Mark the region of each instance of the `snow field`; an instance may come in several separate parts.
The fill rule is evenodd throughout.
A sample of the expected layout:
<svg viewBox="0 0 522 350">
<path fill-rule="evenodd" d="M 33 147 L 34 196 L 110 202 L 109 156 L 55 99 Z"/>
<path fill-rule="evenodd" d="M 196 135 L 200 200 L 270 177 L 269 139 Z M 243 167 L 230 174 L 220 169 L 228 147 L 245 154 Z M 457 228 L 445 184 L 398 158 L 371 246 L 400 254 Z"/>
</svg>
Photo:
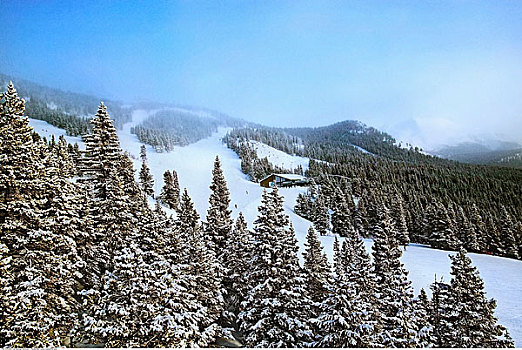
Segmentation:
<svg viewBox="0 0 522 350">
<path fill-rule="evenodd" d="M 266 157 L 270 163 L 276 166 L 283 167 L 281 168 L 292 170 L 297 168 L 300 164 L 305 172 L 309 166 L 309 160 L 310 159 L 298 156 L 293 156 L 269 146 L 263 143 L 256 141 L 251 140 L 250 143 L 257 152 L 258 157 L 261 159 Z"/>
<path fill-rule="evenodd" d="M 73 144 L 78 143 L 80 149 L 85 149 L 85 146 L 82 141 L 81 137 L 77 137 L 67 136 L 64 129 L 60 129 L 42 120 L 33 119 L 29 118 L 30 124 L 34 129 L 41 137 L 46 137 L 49 141 L 52 135 L 54 135 L 57 142 L 60 136 L 64 136 L 67 142 Z"/>
<path fill-rule="evenodd" d="M 169 153 L 156 153 L 152 147 L 147 146 L 148 164 L 155 181 L 154 187 L 156 195 L 160 193 L 163 182 L 163 172 L 168 169 L 177 171 L 181 190 L 186 187 L 203 221 L 206 217 L 213 165 L 216 155 L 220 158 L 224 175 L 230 192 L 232 214 L 235 219 L 241 210 L 251 229 L 257 214 L 257 208 L 261 203 L 261 198 L 264 188 L 255 183 L 248 181 L 240 169 L 240 160 L 236 154 L 222 143 L 221 139 L 229 130 L 222 128 L 210 137 L 185 147 L 177 147 Z M 484 281 L 488 297 L 497 299 L 496 315 L 501 323 L 507 327 L 517 346 L 522 347 L 522 261 L 479 254 L 469 254 Z M 401 259 L 408 271 L 416 293 L 423 287 L 430 295 L 429 285 L 437 278 L 443 277 L 447 283 L 450 279 L 450 261 L 448 256 L 451 252 L 433 249 L 420 245 L 411 244 L 407 247 Z M 298 242 L 301 260 L 307 232 L 310 222 L 296 215 L 292 210 L 298 194 L 304 192 L 306 188 L 280 188 L 279 193 L 285 197 L 284 209 L 293 224 Z M 130 128 L 154 113 L 141 110 L 133 112 L 133 122 L 125 125 L 118 133 L 122 148 L 130 153 L 137 171 L 141 165 L 139 154 L 141 144 L 135 135 L 130 133 Z M 294 157 L 263 144 L 260 148 L 266 155 L 258 151 L 260 158 L 269 155 L 269 161 L 281 161 L 287 164 L 292 164 L 287 157 L 296 158 L 294 164 L 308 165 L 308 159 L 300 157 Z M 31 124 L 43 137 L 53 134 L 57 137 L 65 132 L 39 120 L 31 120 Z M 332 260 L 334 236 L 321 236 L 320 239 L 330 260 Z M 372 240 L 365 240 L 366 248 L 371 251 Z M 68 138 L 68 142 L 77 142 L 82 146 L 78 138 Z"/>
</svg>

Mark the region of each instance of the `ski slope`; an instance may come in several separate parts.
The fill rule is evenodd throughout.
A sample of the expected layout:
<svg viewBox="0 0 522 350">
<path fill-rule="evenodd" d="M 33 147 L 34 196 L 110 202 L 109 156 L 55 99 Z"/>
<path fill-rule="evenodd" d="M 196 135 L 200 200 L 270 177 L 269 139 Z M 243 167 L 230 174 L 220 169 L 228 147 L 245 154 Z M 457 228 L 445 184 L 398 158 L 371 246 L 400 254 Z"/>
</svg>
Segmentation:
<svg viewBox="0 0 522 350">
<path fill-rule="evenodd" d="M 148 163 L 155 180 L 155 194 L 159 195 L 163 182 L 163 172 L 168 169 L 177 171 L 181 189 L 186 188 L 203 220 L 205 219 L 210 191 L 211 173 L 215 157 L 219 155 L 230 192 L 232 214 L 235 219 L 240 211 L 244 214 L 250 228 L 257 215 L 257 208 L 261 203 L 261 196 L 264 189 L 259 184 L 248 181 L 240 169 L 240 160 L 236 154 L 222 143 L 221 139 L 229 130 L 222 128 L 210 137 L 185 147 L 177 147 L 169 153 L 156 153 L 151 146 L 147 146 Z M 469 254 L 484 280 L 487 295 L 497 300 L 496 315 L 501 323 L 507 327 L 517 346 L 522 347 L 522 261 L 485 255 Z M 449 282 L 450 261 L 447 252 L 413 244 L 408 246 L 403 255 L 402 260 L 409 272 L 409 276 L 417 294 L 422 287 L 429 293 L 429 285 L 434 281 L 435 275 Z M 304 250 L 305 238 L 310 222 L 294 214 L 293 209 L 297 195 L 305 190 L 304 188 L 283 188 L 278 191 L 285 197 L 284 208 L 294 226 L 301 254 Z M 130 153 L 137 171 L 140 167 L 139 154 L 141 144 L 135 135 L 130 133 L 130 128 L 148 117 L 152 112 L 138 110 L 133 113 L 133 121 L 125 125 L 118 133 L 122 148 Z M 38 132 L 64 134 L 63 130 L 55 128 L 44 122 L 31 120 L 31 124 Z M 332 258 L 333 237 L 324 235 L 320 239 L 330 259 Z M 279 155 L 277 150 L 270 151 L 264 144 L 263 149 L 270 153 Z M 371 249 L 372 240 L 365 240 L 367 249 Z M 301 158 L 294 161 L 301 164 L 305 163 Z M 73 143 L 75 138 L 69 138 Z"/>
<path fill-rule="evenodd" d="M 304 171 L 308 170 L 309 164 L 309 159 L 303 157 L 290 155 L 284 152 L 257 141 L 251 140 L 250 143 L 256 151 L 259 158 L 261 159 L 266 157 L 270 163 L 276 166 L 289 170 L 294 170 L 300 165 Z"/>
</svg>

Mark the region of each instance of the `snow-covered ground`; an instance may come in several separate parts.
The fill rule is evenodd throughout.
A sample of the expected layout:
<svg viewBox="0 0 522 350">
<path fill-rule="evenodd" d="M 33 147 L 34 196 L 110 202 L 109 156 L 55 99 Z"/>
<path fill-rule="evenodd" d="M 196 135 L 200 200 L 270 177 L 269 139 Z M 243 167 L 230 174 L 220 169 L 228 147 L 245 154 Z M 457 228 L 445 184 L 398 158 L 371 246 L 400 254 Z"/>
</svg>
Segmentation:
<svg viewBox="0 0 522 350">
<path fill-rule="evenodd" d="M 240 161 L 237 155 L 222 143 L 221 139 L 228 130 L 223 128 L 210 137 L 185 147 L 177 147 L 170 153 L 156 153 L 151 146 L 147 146 L 148 163 L 155 180 L 155 192 L 159 195 L 163 182 L 163 172 L 168 169 L 177 171 L 181 188 L 186 187 L 195 204 L 197 210 L 204 220 L 208 206 L 208 199 L 210 192 L 211 173 L 216 155 L 220 158 L 222 166 L 231 194 L 231 207 L 234 218 L 242 211 L 250 227 L 257 216 L 257 208 L 261 202 L 261 196 L 264 189 L 259 184 L 248 181 L 240 169 Z M 469 254 L 475 265 L 479 268 L 488 296 L 496 299 L 498 303 L 496 314 L 502 324 L 508 328 L 518 347 L 522 345 L 522 261 L 477 254 Z M 429 285 L 434 281 L 435 275 L 449 281 L 450 261 L 448 257 L 449 252 L 432 249 L 418 245 L 409 245 L 403 255 L 402 260 L 409 271 L 416 293 L 423 287 L 429 293 Z M 293 207 L 298 194 L 304 192 L 304 188 L 283 188 L 279 191 L 285 198 L 284 208 L 293 223 L 301 253 L 304 249 L 305 238 L 310 222 L 293 213 Z M 141 144 L 135 135 L 130 133 L 131 126 L 147 117 L 150 112 L 139 110 L 133 113 L 133 122 L 126 124 L 122 130 L 118 132 L 123 149 L 129 151 L 135 162 L 135 170 L 140 168 L 139 153 Z M 39 132 L 44 131 L 58 135 L 65 133 L 61 130 L 55 128 L 44 122 L 31 120 L 31 125 Z M 333 236 L 319 237 L 331 260 L 332 254 Z M 269 154 L 277 155 L 279 151 L 263 145 Z M 295 163 L 304 165 L 304 160 L 296 158 Z M 366 245 L 369 250 L 373 241 L 367 239 Z M 285 163 L 290 155 L 284 155 Z"/>
<path fill-rule="evenodd" d="M 376 155 L 359 146 L 352 144 L 350 145 L 363 153 L 368 154 L 373 156 Z"/>
<path fill-rule="evenodd" d="M 46 122 L 41 120 L 33 119 L 29 118 L 30 124 L 40 136 L 45 137 L 50 141 L 51 135 L 54 135 L 56 140 L 58 140 L 58 137 L 63 135 L 68 143 L 75 144 L 73 143 L 78 143 L 80 149 L 86 149 L 80 137 L 67 136 L 65 130 L 56 127 Z"/>
<path fill-rule="evenodd" d="M 298 156 L 293 156 L 269 146 L 263 143 L 257 141 L 251 140 L 250 142 L 253 147 L 257 152 L 258 157 L 261 159 L 266 157 L 271 164 L 281 167 L 285 169 L 292 170 L 296 168 L 300 165 L 305 172 L 309 166 L 309 160 L 310 159 Z"/>
</svg>

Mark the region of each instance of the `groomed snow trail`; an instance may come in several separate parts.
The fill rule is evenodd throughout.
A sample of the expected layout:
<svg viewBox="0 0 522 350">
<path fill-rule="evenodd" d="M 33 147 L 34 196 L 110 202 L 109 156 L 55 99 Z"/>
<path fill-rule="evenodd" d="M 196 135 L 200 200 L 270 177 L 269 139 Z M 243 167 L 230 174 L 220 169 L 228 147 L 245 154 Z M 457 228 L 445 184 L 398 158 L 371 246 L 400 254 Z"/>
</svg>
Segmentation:
<svg viewBox="0 0 522 350">
<path fill-rule="evenodd" d="M 170 153 L 156 153 L 152 147 L 147 146 L 148 163 L 155 180 L 155 194 L 159 195 L 163 182 L 163 172 L 168 169 L 177 171 L 181 188 L 186 187 L 200 215 L 205 219 L 210 191 L 211 173 L 216 155 L 220 158 L 223 170 L 231 195 L 231 207 L 234 219 L 242 211 L 250 227 L 257 216 L 257 208 L 261 202 L 261 196 L 264 189 L 257 184 L 248 181 L 240 169 L 240 161 L 237 155 L 220 141 L 228 129 L 219 129 L 219 131 L 208 138 L 185 147 L 177 147 Z M 488 297 L 497 299 L 496 315 L 501 323 L 507 327 L 517 346 L 522 346 L 522 261 L 478 254 L 469 254 L 484 281 Z M 429 285 L 437 278 L 444 277 L 445 282 L 450 280 L 450 261 L 448 256 L 451 252 L 438 250 L 414 244 L 407 247 L 403 255 L 402 260 L 409 272 L 409 276 L 417 294 L 422 287 L 429 293 Z M 285 197 L 284 209 L 294 226 L 301 254 L 304 249 L 305 238 L 310 222 L 296 215 L 293 210 L 297 195 L 305 190 L 304 188 L 283 188 L 278 192 Z M 146 118 L 151 112 L 138 110 L 133 113 L 133 122 L 125 125 L 118 133 L 123 149 L 130 153 L 134 161 L 135 169 L 140 169 L 139 153 L 141 144 L 135 135 L 130 133 L 130 128 Z M 31 125 L 40 133 L 45 130 L 46 136 L 54 132 L 56 136 L 66 133 L 42 121 L 31 120 Z M 325 236 L 320 239 L 330 259 L 332 258 L 333 237 Z M 366 246 L 370 252 L 372 240 L 365 240 Z M 73 142 L 77 142 L 78 138 L 69 138 Z M 303 162 L 300 158 L 295 162 Z M 278 154 L 275 149 L 272 154 Z"/>
</svg>

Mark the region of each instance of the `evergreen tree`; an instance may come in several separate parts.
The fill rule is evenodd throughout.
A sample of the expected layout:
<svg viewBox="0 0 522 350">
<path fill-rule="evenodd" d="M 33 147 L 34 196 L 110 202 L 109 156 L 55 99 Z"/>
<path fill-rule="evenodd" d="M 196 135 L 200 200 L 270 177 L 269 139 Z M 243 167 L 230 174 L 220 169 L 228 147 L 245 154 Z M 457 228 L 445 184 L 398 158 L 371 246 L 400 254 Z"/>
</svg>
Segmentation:
<svg viewBox="0 0 522 350">
<path fill-rule="evenodd" d="M 332 233 L 339 235 L 341 237 L 348 237 L 348 231 L 349 227 L 353 227 L 350 212 L 348 205 L 344 199 L 344 197 L 340 197 L 337 206 L 336 211 L 332 215 Z"/>
<path fill-rule="evenodd" d="M 451 271 L 452 279 L 450 283 L 451 298 L 450 299 L 450 305 L 452 317 L 451 331 L 444 346 L 449 347 L 514 347 L 513 342 L 506 328 L 499 324 L 494 316 L 494 311 L 496 307 L 496 302 L 494 299 L 488 300 L 486 299 L 483 281 L 479 275 L 477 268 L 471 265 L 471 260 L 466 254 L 466 250 L 462 249 L 457 254 L 450 256 L 451 262 Z"/>
<path fill-rule="evenodd" d="M 207 214 L 207 221 L 205 227 L 205 231 L 216 250 L 216 253 L 221 261 L 225 258 L 221 255 L 227 255 L 225 246 L 228 241 L 233 224 L 231 217 L 231 210 L 229 209 L 230 201 L 229 195 L 230 195 L 221 167 L 221 163 L 218 157 L 216 156 L 212 173 L 213 177 L 211 185 L 210 184 L 211 194 L 209 200 L 209 208 Z"/>
<path fill-rule="evenodd" d="M 179 184 L 176 189 L 176 185 L 174 181 L 173 174 L 168 170 L 166 170 L 163 175 L 164 183 L 159 199 L 164 205 L 171 209 L 177 209 L 179 205 Z M 175 170 L 174 173 L 175 175 Z"/>
<path fill-rule="evenodd" d="M 321 339 L 316 345 L 327 347 L 364 347 L 377 346 L 374 332 L 376 323 L 373 308 L 375 303 L 374 298 L 374 283 L 371 268 L 370 258 L 366 252 L 363 241 L 350 226 L 347 230 L 347 237 L 343 243 L 342 251 L 337 253 L 340 267 L 335 277 L 333 290 L 325 301 L 324 310 L 315 323 L 320 331 Z"/>
<path fill-rule="evenodd" d="M 374 237 L 373 251 L 376 292 L 376 306 L 379 322 L 378 326 L 379 332 L 377 339 L 382 345 L 390 347 L 409 347 L 418 345 L 418 336 L 419 324 L 417 326 L 414 312 L 412 283 L 407 279 L 407 272 L 400 261 L 401 253 L 398 241 L 394 234 L 393 225 L 388 214 L 388 210 L 385 206 L 381 206 L 378 211 L 378 222 L 374 229 Z"/>
<path fill-rule="evenodd" d="M 142 160 L 142 164 L 139 175 L 140 184 L 143 191 L 146 195 L 154 197 L 154 191 L 153 187 L 154 185 L 154 181 L 153 177 L 150 172 L 150 170 L 147 164 L 146 150 L 145 145 L 141 145 L 140 155 Z"/>
<path fill-rule="evenodd" d="M 76 326 L 78 302 L 74 299 L 78 272 L 83 263 L 76 250 L 76 223 L 74 219 L 78 214 L 74 207 L 70 207 L 71 214 L 63 213 L 58 203 L 69 195 L 72 184 L 67 184 L 57 171 L 47 171 L 45 163 L 57 163 L 58 159 L 47 161 L 44 157 L 53 156 L 47 150 L 45 144 L 33 138 L 28 119 L 23 116 L 25 101 L 19 98 L 11 82 L 6 91 L 0 95 L 0 198 L 1 260 L 0 267 L 2 271 L 1 302 L 0 346 L 9 347 L 52 347 L 63 346 L 69 343 L 72 329 Z M 71 226 L 68 230 L 58 221 L 71 219 Z"/>
<path fill-rule="evenodd" d="M 500 231 L 500 235 L 502 238 L 504 243 L 503 244 L 504 251 L 507 256 L 517 259 L 519 258 L 517 244 L 515 236 L 515 229 L 513 221 L 510 215 L 504 206 L 501 206 Z"/>
<path fill-rule="evenodd" d="M 199 346 L 208 346 L 215 338 L 219 333 L 219 328 L 216 322 L 223 312 L 224 301 L 221 291 L 221 282 L 223 273 L 222 266 L 218 261 L 214 251 L 211 247 L 211 243 L 206 235 L 204 235 L 199 223 L 199 215 L 195 209 L 192 201 L 186 189 L 184 189 L 176 223 L 176 231 L 181 240 L 183 247 L 180 262 L 186 266 L 185 272 L 191 276 L 191 288 L 195 288 L 196 300 L 204 306 L 206 310 L 204 321 L 200 325 L 200 330 L 202 334 L 202 342 Z"/>
<path fill-rule="evenodd" d="M 418 343 L 419 347 L 428 347 L 433 346 L 432 339 L 432 332 L 433 328 L 430 322 L 430 301 L 424 289 L 422 287 L 418 296 L 414 301 L 415 305 L 414 310 L 417 322 L 420 328 L 418 332 Z"/>
<path fill-rule="evenodd" d="M 157 212 L 148 212 L 149 217 L 136 233 L 122 249 L 115 252 L 113 269 L 104 276 L 104 285 L 102 289 L 86 293 L 91 302 L 89 313 L 84 316 L 85 331 L 94 342 L 100 342 L 106 347 L 160 347 L 207 346 L 208 342 L 200 332 L 199 327 L 206 319 L 206 308 L 198 302 L 192 288 L 190 271 L 186 270 L 180 263 L 180 243 L 162 215 Z"/>
<path fill-rule="evenodd" d="M 325 200 L 323 195 L 320 195 L 313 204 L 313 215 L 312 219 L 315 228 L 320 235 L 327 235 L 330 228 L 329 211 L 326 205 Z"/>
<path fill-rule="evenodd" d="M 409 238 L 409 234 L 407 225 L 403 199 L 398 193 L 393 198 L 392 202 L 394 206 L 393 214 L 395 223 L 395 228 L 397 232 L 396 235 L 400 245 L 407 246 L 410 240 Z"/>
<path fill-rule="evenodd" d="M 331 269 L 328 262 L 326 254 L 322 250 L 322 246 L 313 227 L 310 227 L 306 236 L 305 251 L 303 256 L 304 258 L 305 282 L 307 286 L 310 299 L 314 304 L 316 312 L 320 310 L 320 306 L 324 301 L 328 292 L 330 282 Z"/>
<path fill-rule="evenodd" d="M 223 284 L 229 285 L 227 299 L 228 304 L 227 309 L 237 316 L 241 303 L 246 299 L 248 291 L 247 286 L 247 278 L 250 267 L 249 262 L 253 253 L 253 240 L 250 232 L 247 227 L 247 224 L 242 213 L 240 211 L 234 227 L 229 238 L 228 248 L 229 254 L 225 260 L 225 268 L 228 272 L 228 277 L 224 279 Z"/>
<path fill-rule="evenodd" d="M 438 249 L 455 249 L 459 244 L 454 232 L 455 230 L 447 210 L 441 203 L 435 202 L 428 211 L 428 215 L 424 220 L 424 229 L 426 237 L 428 238 L 431 246 Z"/>
<path fill-rule="evenodd" d="M 247 299 L 242 305 L 243 309 L 239 316 L 241 323 L 241 329 L 245 335 L 246 345 L 250 347 L 297 347 L 306 345 L 311 341 L 312 336 L 306 321 L 306 316 L 310 311 L 298 262 L 296 240 L 293 229 L 289 224 L 288 218 L 283 212 L 283 199 L 279 195 L 276 187 L 272 192 L 264 191 L 258 217 L 255 222 L 254 235 L 254 249 L 255 253 L 250 261 L 251 270 L 248 279 L 249 291 Z"/>
<path fill-rule="evenodd" d="M 432 291 L 432 299 L 430 303 L 428 320 L 432 327 L 432 331 L 430 341 L 435 347 L 446 347 L 450 344 L 455 320 L 454 310 L 452 308 L 453 301 L 452 303 L 451 287 L 448 283 L 444 283 L 441 278 L 440 282 L 436 280 L 429 286 Z"/>
<path fill-rule="evenodd" d="M 79 181 L 86 187 L 91 204 L 89 218 L 96 228 L 93 232 L 93 260 L 87 263 L 96 265 L 100 279 L 104 275 L 104 271 L 110 267 L 114 251 L 121 248 L 123 243 L 137 225 L 138 219 L 138 213 L 141 209 L 141 194 L 130 195 L 131 190 L 135 188 L 134 179 L 128 158 L 121 150 L 117 134 L 112 121 L 106 111 L 106 107 L 102 101 L 95 116 L 91 121 L 93 125 L 93 133 L 85 136 L 86 151 L 83 161 L 83 173 L 85 177 Z"/>
</svg>

